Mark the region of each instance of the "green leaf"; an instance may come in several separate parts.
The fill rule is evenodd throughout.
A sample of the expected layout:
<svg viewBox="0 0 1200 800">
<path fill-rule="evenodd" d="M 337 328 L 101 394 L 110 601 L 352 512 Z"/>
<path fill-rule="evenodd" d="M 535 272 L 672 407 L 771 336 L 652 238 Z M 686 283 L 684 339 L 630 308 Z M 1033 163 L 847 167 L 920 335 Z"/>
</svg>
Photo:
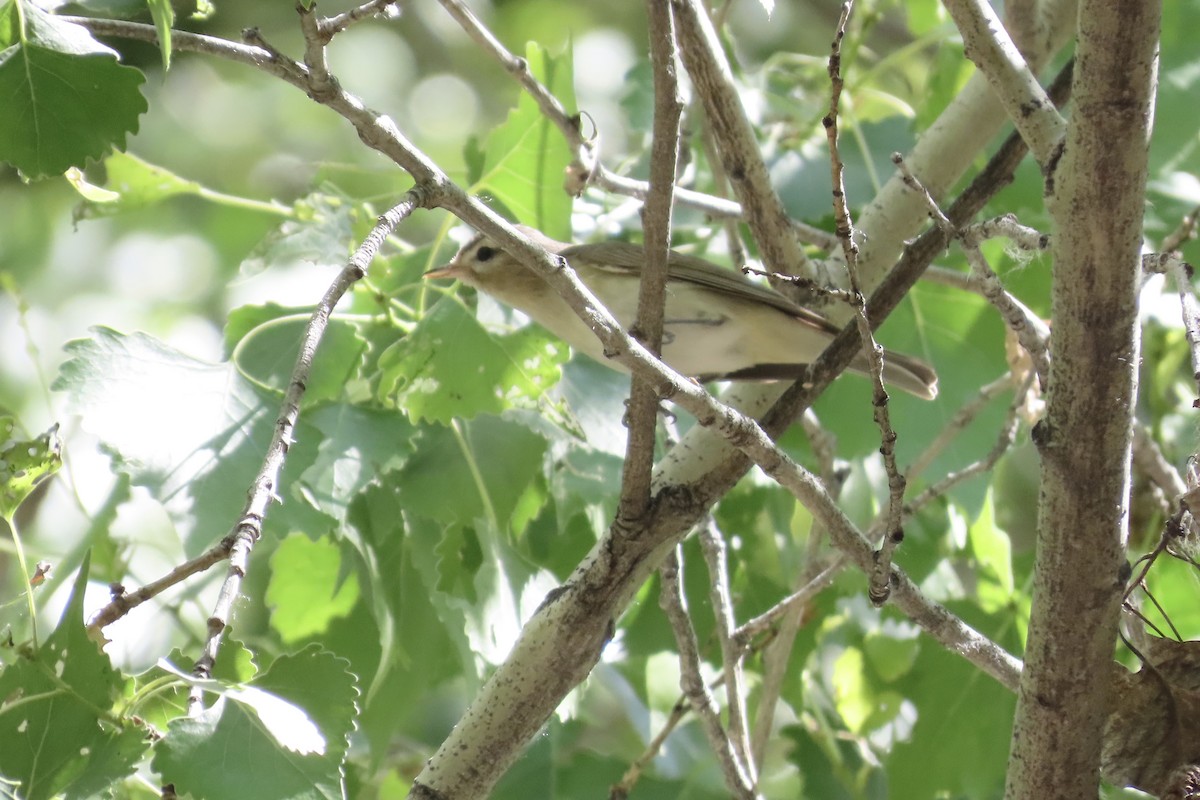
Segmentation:
<svg viewBox="0 0 1200 800">
<path fill-rule="evenodd" d="M 354 671 L 360 675 L 371 675 L 362 723 L 364 732 L 376 746 L 386 747 L 396 732 L 415 724 L 432 688 L 462 675 L 462 666 L 454 640 L 464 636 L 460 625 L 443 618 L 432 602 L 423 575 L 414 560 L 413 545 L 405 525 L 396 490 L 392 485 L 366 487 L 349 511 L 346 528 L 351 528 L 364 553 L 364 563 L 358 574 L 380 632 L 375 643 L 364 642 L 361 626 L 350 630 L 348 625 L 338 625 L 324 641 L 336 652 L 351 659 Z M 370 654 L 363 652 L 369 644 L 375 644 L 379 664 L 366 663 Z"/>
<path fill-rule="evenodd" d="M 918 629 L 914 626 L 901 626 L 886 620 L 880 629 L 868 631 L 864 637 L 863 648 L 867 660 L 875 671 L 884 681 L 893 682 L 908 673 L 915 663 L 919 652 Z"/>
<path fill-rule="evenodd" d="M 356 678 L 348 669 L 348 661 L 311 644 L 296 654 L 284 654 L 274 661 L 265 673 L 251 685 L 289 701 L 304 709 L 324 734 L 329 755 L 343 757 L 349 744 L 349 735 L 354 730 L 359 692 Z"/>
<path fill-rule="evenodd" d="M 184 354 L 144 334 L 125 335 L 107 328 L 96 328 L 93 338 L 73 341 L 66 346 L 68 358 L 52 388 L 69 392 L 70 407 L 81 416 L 83 427 L 100 438 L 137 485 L 146 486 L 164 505 L 184 536 L 186 549 L 192 556 L 226 533 L 236 518 L 247 486 L 263 454 L 271 429 L 271 411 L 231 364 L 204 362 Z"/>
<path fill-rule="evenodd" d="M 513 403 L 535 401 L 560 378 L 560 365 L 567 359 L 567 347 L 538 327 L 530 326 L 500 337 L 490 334 L 458 302 L 441 302 L 425 315 L 411 333 L 379 356 L 379 398 L 400 408 L 414 421 L 448 422 L 455 418 L 470 418 L 482 413 L 498 414 Z"/>
<path fill-rule="evenodd" d="M 85 556 L 59 625 L 38 651 L 23 654 L 0 673 L 0 742 L 0 775 L 20 783 L 22 800 L 40 800 L 64 794 L 69 798 L 87 798 L 130 773 L 148 745 L 144 731 L 122 722 L 116 727 L 111 711 L 124 681 L 85 629 L 83 607 L 90 558 Z"/>
<path fill-rule="evenodd" d="M 271 576 L 266 596 L 267 603 L 272 609 L 271 624 L 286 644 L 290 644 L 323 632 L 340 618 L 348 615 L 360 596 L 357 576 L 343 574 L 342 561 L 338 547 L 326 537 L 315 541 L 297 533 L 281 542 L 271 557 Z"/>
<path fill-rule="evenodd" d="M 836 757 L 838 753 L 828 746 L 821 733 L 798 724 L 785 727 L 781 732 L 786 741 L 791 745 L 790 761 L 796 765 L 804 780 L 805 798 L 821 798 L 825 800 L 853 800 L 856 796 L 847 789 L 846 769 Z"/>
<path fill-rule="evenodd" d="M 181 795 L 186 792 L 197 798 L 253 797 L 268 800 L 292 798 L 339 800 L 344 796 L 341 768 L 356 710 L 357 688 L 344 660 L 313 646 L 295 655 L 279 657 L 261 677 L 243 687 L 216 687 L 214 681 L 198 682 L 205 688 L 218 693 L 218 700 L 200 715 L 172 720 L 166 737 L 157 745 L 152 766 L 165 782 L 173 783 Z M 222 769 L 210 768 L 218 762 Z"/>
<path fill-rule="evenodd" d="M 848 728 L 856 733 L 862 733 L 867 730 L 867 722 L 875 711 L 876 701 L 865 676 L 865 663 L 862 650 L 847 647 L 836 660 L 833 669 L 832 680 L 837 708 Z"/>
<path fill-rule="evenodd" d="M 466 168 L 466 179 L 468 184 L 473 186 L 478 184 L 482 176 L 487 155 L 482 147 L 478 136 L 473 135 L 468 137 L 464 145 L 463 155 Z"/>
<path fill-rule="evenodd" d="M 501 418 L 483 415 L 470 421 L 458 423 L 453 427 L 431 426 L 424 428 L 415 442 L 416 450 L 394 479 L 406 511 L 440 521 L 469 524 L 479 517 L 494 516 L 499 526 L 506 526 L 525 487 L 542 472 L 547 441 L 523 426 Z"/>
<path fill-rule="evenodd" d="M 459 649 L 460 658 L 468 675 L 480 680 L 490 667 L 501 662 L 509 653 L 523 625 L 558 582 L 550 573 L 532 567 L 514 549 L 506 536 L 482 519 L 471 525 L 438 523 L 426 518 L 410 516 L 408 531 L 412 557 L 438 615 Z"/>
<path fill-rule="evenodd" d="M 368 409 L 346 404 L 335 404 L 312 410 L 306 416 L 308 423 L 322 434 L 315 460 L 297 477 L 297 489 L 312 506 L 336 520 L 345 520 L 348 505 L 370 484 L 378 482 L 381 476 L 401 467 L 413 451 L 417 431 L 405 417 L 392 411 Z"/>
<path fill-rule="evenodd" d="M 171 33 L 175 18 L 175 12 L 170 0 L 147 0 L 147 4 L 153 19 L 158 38 L 158 42 L 162 59 L 164 72 L 170 69 L 171 55 Z"/>
<path fill-rule="evenodd" d="M 114 153 L 106 158 L 104 164 L 107 177 L 104 188 L 108 193 L 100 197 L 84 195 L 87 202 L 83 203 L 77 213 L 80 218 L 93 218 L 118 214 L 143 209 L 173 197 L 202 195 L 204 187 L 198 182 L 184 178 L 165 168 L 148 162 L 134 155 L 126 153 Z"/>
<path fill-rule="evenodd" d="M 927 27 L 932 34 L 936 33 L 937 46 L 932 50 L 932 63 L 928 65 L 928 77 L 924 90 L 915 98 L 919 103 L 917 123 L 918 130 L 925 130 L 934 122 L 956 95 L 962 91 L 967 81 L 975 71 L 969 60 L 964 57 L 962 43 L 956 36 L 957 32 L 946 18 L 946 13 L 940 3 L 930 4 L 923 0 L 915 6 L 907 6 L 910 14 L 921 7 L 935 6 L 922 23 L 922 27 Z"/>
<path fill-rule="evenodd" d="M 992 503 L 993 493 L 989 489 L 984 507 L 968 531 L 969 542 L 977 565 L 976 574 L 979 580 L 977 594 L 981 609 L 990 612 L 999 611 L 1008 607 L 1012 599 L 1014 588 L 1014 580 L 1012 564 L 1012 544 L 1007 534 L 997 524 Z"/>
<path fill-rule="evenodd" d="M 80 195 L 86 201 L 81 208 L 85 208 L 90 204 L 99 204 L 112 203 L 120 198 L 120 194 L 93 184 L 88 181 L 82 170 L 76 167 L 71 167 L 64 173 L 64 177 L 67 181 Z M 81 219 L 84 214 L 80 213 Z"/>
<path fill-rule="evenodd" d="M 107 329 L 96 329 L 94 338 L 72 342 L 55 388 L 69 393 L 72 409 L 81 415 L 84 428 L 98 436 L 123 470 L 160 500 L 184 536 L 186 550 L 193 555 L 225 533 L 236 518 L 252 476 L 259 469 L 272 428 L 278 396 L 263 397 L 228 363 L 209 363 L 189 357 L 145 335 L 126 335 Z M 411 449 L 412 426 L 400 415 L 331 403 L 302 415 L 277 494 L 289 501 L 268 516 L 268 530 L 283 532 L 299 530 L 314 538 L 335 527 L 354 495 L 384 471 L 398 467 Z"/>
<path fill-rule="evenodd" d="M 1196 569 L 1190 563 L 1176 559 L 1159 557 L 1147 576 L 1147 583 L 1156 603 L 1146 603 L 1141 610 L 1153 624 L 1164 630 L 1175 628 L 1186 641 L 1200 638 L 1200 609 L 1194 601 L 1196 585 Z M 1161 609 L 1169 610 L 1169 622 L 1162 616 Z"/>
<path fill-rule="evenodd" d="M 341 268 L 351 253 L 353 220 L 356 207 L 331 194 L 317 192 L 294 203 L 295 218 L 287 219 L 263 239 L 242 262 L 241 270 L 244 275 L 251 276 L 275 266 L 291 266 L 299 260 Z"/>
<path fill-rule="evenodd" d="M 473 527 L 459 524 L 451 524 L 443 528 L 440 538 L 434 548 L 438 579 L 435 587 L 440 592 L 461 597 L 474 606 L 481 601 L 475 589 L 474 579 L 484 560 L 479 538 Z"/>
<path fill-rule="evenodd" d="M 894 116 L 909 118 L 915 116 L 915 110 L 900 97 L 891 93 L 869 88 L 864 88 L 855 93 L 854 119 L 856 123 L 869 123 L 878 122 Z"/>
<path fill-rule="evenodd" d="M 0 414 L 0 517 L 10 521 L 19 506 L 40 483 L 58 471 L 62 464 L 61 447 L 57 425 L 34 439 L 27 439 L 14 417 Z"/>
<path fill-rule="evenodd" d="M 1002 796 L 1009 748 L 1015 697 L 964 659 L 924 637 L 916 666 L 894 687 L 920 709 L 909 739 L 897 743 L 883 758 L 892 796 L 900 798 L 955 797 L 985 798 Z M 953 763 L 953 769 L 932 768 Z"/>
<path fill-rule="evenodd" d="M 242 337 L 233 352 L 231 359 L 241 374 L 257 386 L 282 394 L 289 384 L 301 341 L 311 317 L 311 313 L 274 318 L 259 325 Z M 314 358 L 302 402 L 303 407 L 341 398 L 349 380 L 358 372 L 366 345 L 353 322 L 335 317 L 329 320 L 319 348 Z"/>
<path fill-rule="evenodd" d="M 945 25 L 948 21 L 948 13 L 942 4 L 933 0 L 908 0 L 903 7 L 910 30 L 917 35 L 923 34 Z"/>
<path fill-rule="evenodd" d="M 520 222 L 537 228 L 553 238 L 570 238 L 571 199 L 564 190 L 565 171 L 573 157 L 559 131 L 540 112 L 535 101 L 526 93 L 522 93 L 516 108 L 502 125 L 492 131 L 485 141 L 482 175 L 470 189 L 472 193 L 488 192 L 506 206 Z M 569 110 L 575 106 L 570 52 L 559 58 L 552 58 L 541 48 L 532 42 L 527 46 L 526 59 L 531 73 Z M 477 163 L 477 158 L 469 158 L 468 164 Z"/>
<path fill-rule="evenodd" d="M 195 555 L 228 532 L 244 503 L 249 482 L 260 467 L 273 427 L 275 409 L 228 363 L 211 363 L 192 358 L 144 334 L 125 335 L 107 328 L 96 328 L 93 338 L 70 342 L 66 348 L 68 355 L 52 388 L 68 392 L 72 409 L 81 416 L 83 427 L 97 436 L 136 485 L 144 486 L 161 502 L 181 533 L 187 555 Z M 300 474 L 311 461 L 321 437 L 301 419 L 288 458 L 289 469 L 276 493 L 290 498 L 290 475 Z M 310 531 L 316 536 L 332 525 L 332 521 L 315 517 L 299 502 L 289 502 L 268 516 L 268 525 Z"/>
<path fill-rule="evenodd" d="M 619 104 L 633 130 L 648 132 L 652 130 L 654 105 L 653 71 L 648 58 L 639 58 L 624 75 L 623 93 L 620 97 Z"/>
<path fill-rule="evenodd" d="M 0 160 L 8 161 L 29 179 L 61 174 L 70 167 L 83 167 L 89 159 L 97 159 L 113 148 L 124 149 L 126 134 L 137 131 L 137 118 L 148 106 L 138 89 L 145 79 L 140 71 L 118 64 L 116 52 L 96 41 L 86 29 L 50 15 L 32 4 L 13 1 L 0 8 L 0 97 L 5 98 L 5 113 L 0 114 Z"/>
<path fill-rule="evenodd" d="M 178 648 L 174 648 L 154 666 L 136 676 L 135 683 L 136 687 L 130 710 L 158 730 L 165 729 L 174 720 L 187 715 L 190 690 L 191 686 L 181 666 L 193 663 L 195 659 Z M 259 672 L 253 653 L 227 629 L 222 639 L 216 662 L 212 670 L 212 678 L 222 685 L 250 683 Z"/>
</svg>

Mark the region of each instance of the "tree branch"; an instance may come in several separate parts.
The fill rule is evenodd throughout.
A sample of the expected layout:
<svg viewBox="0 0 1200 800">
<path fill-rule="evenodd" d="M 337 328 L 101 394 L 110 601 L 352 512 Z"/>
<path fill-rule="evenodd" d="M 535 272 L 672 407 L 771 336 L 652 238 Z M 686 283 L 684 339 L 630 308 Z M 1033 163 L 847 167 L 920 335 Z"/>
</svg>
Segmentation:
<svg viewBox="0 0 1200 800">
<path fill-rule="evenodd" d="M 675 13 L 677 35 L 682 59 L 704 108 L 722 159 L 724 168 L 767 266 L 771 271 L 794 275 L 807 261 L 799 245 L 788 214 L 773 187 L 752 126 L 747 118 L 723 52 L 701 0 L 670 0 Z"/>
<path fill-rule="evenodd" d="M 1006 118 L 983 74 L 975 74 L 933 124 L 925 130 L 905 160 L 935 198 L 942 202 L 946 194 L 1000 129 Z M 912 197 L 901 176 L 897 175 L 888 181 L 872 201 L 860 213 L 858 223 L 867 236 L 860 244 L 859 260 L 865 286 L 874 288 L 925 220 L 925 206 Z M 1031 70 L 1037 72 L 1069 38 L 1073 31 L 1075 0 L 1046 0 L 1043 6 L 1044 29 L 1025 56 Z M 1052 89 L 1047 93 L 1061 106 Z"/>
<path fill-rule="evenodd" d="M 898 437 L 892 425 L 888 404 L 888 395 L 883 383 L 883 349 L 874 339 L 872 326 L 867 314 L 857 263 L 858 249 L 844 184 L 844 165 L 841 160 L 838 138 L 839 105 L 844 84 L 841 75 L 841 46 L 853 4 L 851 0 L 843 4 L 827 68 L 832 82 L 829 111 L 823 120 L 830 152 L 833 210 L 847 276 L 855 323 L 870 366 L 873 417 L 881 436 L 880 452 L 888 482 L 887 529 L 869 577 L 868 596 L 876 607 L 883 606 L 890 592 L 890 576 L 894 552 L 903 538 L 902 509 L 906 480 L 898 468 L 895 455 L 895 445 Z"/>
<path fill-rule="evenodd" d="M 1040 85 L 993 9 L 985 0 L 943 0 L 962 36 L 965 55 L 976 65 L 987 80 L 1013 123 L 1021 133 L 1039 164 L 1045 168 L 1061 150 L 1066 129 L 1065 121 Z"/>
<path fill-rule="evenodd" d="M 1042 458 L 1038 543 L 1025 670 L 1020 685 L 1006 792 L 1008 800 L 1045 797 L 1048 786 L 1062 798 L 1096 798 L 1102 731 L 1108 711 L 1111 661 L 1121 599 L 1130 496 L 1130 451 L 1140 345 L 1137 306 L 1149 129 L 1152 119 L 1161 6 L 1155 3 L 1082 0 L 1080 7 L 1074 106 L 1065 154 L 1051 182 L 1049 204 L 1054 219 L 1053 346 L 1046 417 L 1034 431 Z"/>
<path fill-rule="evenodd" d="M 228 625 L 233 605 L 240 596 L 241 585 L 247 572 L 250 553 L 261 535 L 263 522 L 271 504 L 277 500 L 276 491 L 300 413 L 300 401 L 307 387 L 313 361 L 335 306 L 353 284 L 363 277 L 383 242 L 421 203 L 421 187 L 415 187 L 403 201 L 382 215 L 318 303 L 304 332 L 276 423 L 261 466 L 251 484 L 246 504 L 239 520 L 227 538 L 231 542 L 229 555 L 230 565 L 213 611 L 208 620 L 207 638 L 192 671 L 196 678 L 206 679 L 211 677 L 224 630 Z M 193 687 L 189 699 L 189 710 L 193 715 L 201 709 L 203 692 L 198 685 Z"/>
<path fill-rule="evenodd" d="M 650 170 L 651 191 L 643 211 L 646 262 L 641 276 L 636 319 L 631 333 L 656 355 L 661 355 L 671 233 L 673 194 L 679 149 L 680 125 L 683 103 L 679 93 L 672 13 L 669 4 L 646 0 L 655 101 Z M 660 399 L 651 384 L 635 377 L 632 382 L 628 411 L 628 438 L 616 524 L 633 528 L 639 526 L 649 507 L 657 422 Z"/>
<path fill-rule="evenodd" d="M 413 797 L 484 794 L 571 688 L 587 674 L 613 630 L 614 621 L 643 582 L 684 532 L 720 494 L 706 494 L 715 485 L 703 474 L 712 460 L 691 462 L 702 478 L 693 485 L 658 481 L 648 525 L 637 535 L 612 529 L 562 587 L 550 595 L 523 630 L 509 658 L 483 688 L 453 732 L 414 783 Z M 365 109 L 359 101 L 334 85 L 314 87 L 308 83 L 308 69 L 267 47 L 238 46 L 180 34 L 180 48 L 210 48 L 278 75 L 350 120 L 364 141 L 409 171 L 425 189 L 417 204 L 446 207 L 536 268 L 565 298 L 623 363 L 673 397 L 721 435 L 761 459 L 820 517 L 842 549 L 853 553 L 856 562 L 871 549 L 827 495 L 806 496 L 819 484 L 779 456 L 762 430 L 715 402 L 706 392 L 668 370 L 637 342 L 629 339 L 567 267 L 513 231 L 488 208 L 468 197 L 403 137 L 389 119 Z M 1008 686 L 1014 684 L 1018 663 L 942 608 L 922 597 L 911 582 L 896 572 L 894 599 L 897 605 L 947 646 L 969 657 Z M 880 322 L 921 270 L 909 259 L 906 276 L 884 285 L 870 319 Z M 153 41 L 153 28 L 120 28 Z M 100 21 L 82 20 L 92 30 L 114 25 Z M 783 429 L 787 412 L 781 412 L 775 423 Z M 825 383 L 835 374 L 826 360 Z M 945 245 L 938 244 L 928 254 L 929 259 Z M 740 475 L 747 462 L 738 458 Z M 847 361 L 859 344 L 853 341 Z"/>
<path fill-rule="evenodd" d="M 716 702 L 700 674 L 700 659 L 695 635 L 687 611 L 680 573 L 682 569 L 678 546 L 666 559 L 660 571 L 661 579 L 660 604 L 670 623 L 680 657 L 681 671 L 681 686 L 692 708 L 697 714 L 726 782 L 726 786 L 735 797 L 745 800 L 761 797 L 754 787 L 754 777 L 741 760 L 722 724 Z"/>
</svg>

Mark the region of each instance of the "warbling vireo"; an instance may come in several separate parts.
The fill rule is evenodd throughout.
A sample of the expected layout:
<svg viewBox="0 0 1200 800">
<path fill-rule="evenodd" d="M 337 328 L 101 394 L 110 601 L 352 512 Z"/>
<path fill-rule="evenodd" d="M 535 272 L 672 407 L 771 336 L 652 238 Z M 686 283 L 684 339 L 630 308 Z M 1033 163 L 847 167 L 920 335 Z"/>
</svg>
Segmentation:
<svg viewBox="0 0 1200 800">
<path fill-rule="evenodd" d="M 780 294 L 729 269 L 723 269 L 700 258 L 671 251 L 669 258 L 662 353 L 663 360 L 681 374 L 701 380 L 793 380 L 803 377 L 806 365 L 817 357 L 840 330 L 821 315 L 797 305 Z M 455 278 L 520 311 L 581 352 L 606 365 L 621 369 L 620 364 L 605 357 L 599 339 L 540 276 L 479 234 L 461 248 L 450 263 L 426 273 L 425 278 Z M 535 229 L 517 225 L 518 230 L 550 252 L 563 257 L 624 328 L 636 319 L 640 274 L 646 261 L 644 247 L 618 242 L 572 245 L 548 238 Z M 884 380 L 917 397 L 933 400 L 937 393 L 937 375 L 927 363 L 907 355 L 884 351 Z M 864 375 L 868 368 L 867 357 L 861 353 L 849 368 Z"/>
</svg>

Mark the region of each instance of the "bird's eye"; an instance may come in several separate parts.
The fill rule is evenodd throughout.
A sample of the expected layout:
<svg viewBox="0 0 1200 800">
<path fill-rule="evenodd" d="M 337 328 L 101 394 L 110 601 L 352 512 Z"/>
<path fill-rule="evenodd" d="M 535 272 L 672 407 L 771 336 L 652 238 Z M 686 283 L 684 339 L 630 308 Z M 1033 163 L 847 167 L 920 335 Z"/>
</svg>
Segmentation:
<svg viewBox="0 0 1200 800">
<path fill-rule="evenodd" d="M 481 246 L 476 253 L 476 257 L 479 262 L 486 262 L 492 259 L 497 253 L 497 249 L 490 246 Z"/>
</svg>

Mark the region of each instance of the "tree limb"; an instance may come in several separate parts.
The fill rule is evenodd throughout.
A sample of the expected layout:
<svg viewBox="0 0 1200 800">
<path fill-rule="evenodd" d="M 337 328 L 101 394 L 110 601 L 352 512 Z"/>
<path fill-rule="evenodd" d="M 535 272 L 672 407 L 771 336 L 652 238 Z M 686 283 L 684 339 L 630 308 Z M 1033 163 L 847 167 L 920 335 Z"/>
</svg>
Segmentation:
<svg viewBox="0 0 1200 800">
<path fill-rule="evenodd" d="M 1052 244 L 1055 268 L 1052 291 L 1054 330 L 1046 417 L 1034 432 L 1042 458 L 1038 545 L 1026 661 L 1019 691 L 1006 793 L 1008 800 L 1043 798 L 1049 790 L 1058 798 L 1096 798 L 1102 731 L 1108 711 L 1111 662 L 1122 590 L 1130 494 L 1130 453 L 1140 345 L 1137 306 L 1148 139 L 1153 111 L 1161 6 L 1155 3 L 1084 0 L 1080 6 L 1074 105 L 1064 158 L 1048 181 L 1049 205 L 1057 227 Z"/>
</svg>

